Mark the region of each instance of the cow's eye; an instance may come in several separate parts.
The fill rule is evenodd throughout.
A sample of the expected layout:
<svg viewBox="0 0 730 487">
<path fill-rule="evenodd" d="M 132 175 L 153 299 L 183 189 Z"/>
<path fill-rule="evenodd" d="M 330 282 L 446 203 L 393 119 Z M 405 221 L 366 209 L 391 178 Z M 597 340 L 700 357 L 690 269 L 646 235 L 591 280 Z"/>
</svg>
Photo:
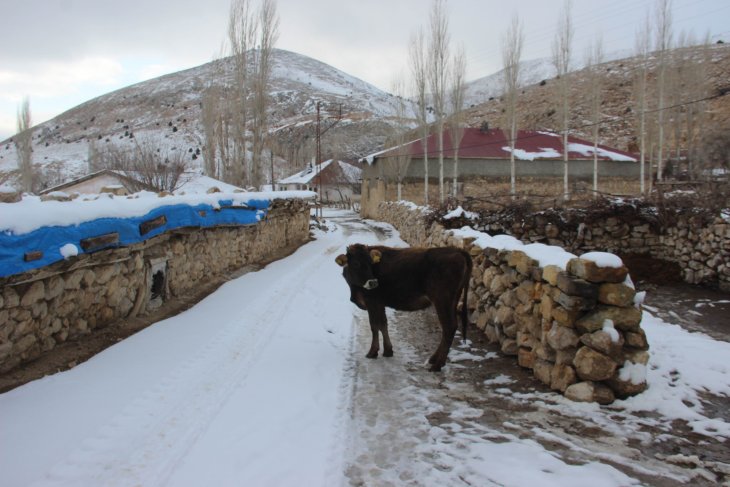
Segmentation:
<svg viewBox="0 0 730 487">
<path fill-rule="evenodd" d="M 360 267 L 360 263 L 357 261 L 352 261 L 349 265 L 356 269 Z"/>
</svg>

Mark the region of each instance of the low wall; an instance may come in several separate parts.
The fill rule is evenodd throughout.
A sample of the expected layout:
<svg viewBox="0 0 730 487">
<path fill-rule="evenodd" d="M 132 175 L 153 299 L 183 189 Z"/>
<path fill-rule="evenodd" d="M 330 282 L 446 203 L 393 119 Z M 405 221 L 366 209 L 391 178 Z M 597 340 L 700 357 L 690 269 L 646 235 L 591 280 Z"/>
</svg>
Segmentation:
<svg viewBox="0 0 730 487">
<path fill-rule="evenodd" d="M 439 223 L 428 224 L 427 215 L 419 207 L 396 203 L 381 203 L 378 218 L 391 224 L 398 229 L 403 239 L 413 246 L 431 247 L 454 246 L 466 249 L 474 258 L 474 269 L 470 285 L 469 307 L 472 321 L 482 330 L 491 342 L 498 344 L 504 354 L 514 356 L 521 366 L 532 370 L 537 379 L 573 400 L 608 404 L 615 399 L 634 395 L 646 389 L 646 367 L 649 357 L 649 346 L 641 326 L 641 308 L 625 267 L 600 267 L 594 261 L 566 256 L 566 266 L 543 265 L 532 257 L 534 246 L 525 246 L 524 250 L 500 250 L 481 245 L 477 232 L 468 233 L 444 229 Z M 541 251 L 551 250 L 543 245 Z"/>
<path fill-rule="evenodd" d="M 85 254 L 36 270 L 0 279 L 0 373 L 52 350 L 58 344 L 92 332 L 122 319 L 144 314 L 160 306 L 167 298 L 180 296 L 205 282 L 246 265 L 266 261 L 282 249 L 303 244 L 309 237 L 309 209 L 307 201 L 299 199 L 274 200 L 265 220 L 251 226 L 225 226 L 172 230 L 134 245 Z"/>
<path fill-rule="evenodd" d="M 690 215 L 678 215 L 675 222 L 660 229 L 641 216 L 619 218 L 611 216 L 588 222 L 582 222 L 580 218 L 575 218 L 573 222 L 559 225 L 538 213 L 520 219 L 508 227 L 502 224 L 476 225 L 477 229 L 491 233 L 506 233 L 526 242 L 542 242 L 563 247 L 579 253 L 598 250 L 621 254 L 639 254 L 674 263 L 681 269 L 681 277 L 686 283 L 708 285 L 730 293 L 730 224 L 720 217 L 708 222 L 703 222 Z"/>
</svg>

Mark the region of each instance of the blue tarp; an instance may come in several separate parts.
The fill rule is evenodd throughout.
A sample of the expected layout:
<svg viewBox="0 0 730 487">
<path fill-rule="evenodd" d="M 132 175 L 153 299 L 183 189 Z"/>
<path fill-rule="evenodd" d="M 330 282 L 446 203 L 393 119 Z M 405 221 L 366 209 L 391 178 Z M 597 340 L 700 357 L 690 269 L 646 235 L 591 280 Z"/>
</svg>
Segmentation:
<svg viewBox="0 0 730 487">
<path fill-rule="evenodd" d="M 69 243 L 76 246 L 79 254 L 85 253 L 80 241 L 113 233 L 118 233 L 118 242 L 104 247 L 89 249 L 90 253 L 102 248 L 121 247 L 141 242 L 172 229 L 186 227 L 211 227 L 219 225 L 249 225 L 256 224 L 265 217 L 271 200 L 248 200 L 246 206 L 234 205 L 233 200 L 219 200 L 220 208 L 207 204 L 190 205 L 180 204 L 159 207 L 142 216 L 126 218 L 101 218 L 75 225 L 43 227 L 28 233 L 17 235 L 11 232 L 0 232 L 0 278 L 43 267 L 64 259 L 60 249 Z M 144 235 L 140 234 L 140 224 L 159 218 L 164 215 L 166 221 L 163 225 L 153 229 Z M 25 262 L 25 255 L 29 252 L 42 252 L 41 258 Z"/>
</svg>

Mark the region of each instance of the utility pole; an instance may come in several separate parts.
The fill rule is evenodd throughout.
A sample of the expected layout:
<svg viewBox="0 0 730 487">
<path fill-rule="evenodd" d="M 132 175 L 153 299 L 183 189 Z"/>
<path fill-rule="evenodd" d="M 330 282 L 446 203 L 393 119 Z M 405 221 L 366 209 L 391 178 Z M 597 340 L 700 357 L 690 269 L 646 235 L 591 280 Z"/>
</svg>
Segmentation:
<svg viewBox="0 0 730 487">
<path fill-rule="evenodd" d="M 339 105 L 339 111 L 334 123 L 328 127 L 323 132 L 321 129 L 321 118 L 320 114 L 321 102 L 318 101 L 316 107 L 317 112 L 316 125 L 316 143 L 317 175 L 317 184 L 320 203 L 316 211 L 316 218 L 322 218 L 322 191 L 321 168 L 322 159 L 321 152 L 321 136 L 340 122 L 342 118 L 342 104 Z"/>
</svg>

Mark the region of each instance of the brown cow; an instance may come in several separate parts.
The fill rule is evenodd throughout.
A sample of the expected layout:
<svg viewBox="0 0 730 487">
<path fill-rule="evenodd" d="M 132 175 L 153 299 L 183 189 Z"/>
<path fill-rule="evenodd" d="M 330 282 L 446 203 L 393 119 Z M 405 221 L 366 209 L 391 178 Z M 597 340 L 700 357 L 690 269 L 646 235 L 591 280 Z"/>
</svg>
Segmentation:
<svg viewBox="0 0 730 487">
<path fill-rule="evenodd" d="M 368 313 L 372 334 L 372 343 L 366 358 L 377 358 L 379 347 L 379 331 L 383 336 L 384 356 L 388 357 L 393 355 L 392 345 L 388 334 L 385 307 L 406 311 L 422 310 L 434 304 L 442 329 L 441 343 L 429 360 L 431 371 L 439 371 L 444 365 L 458 326 L 457 309 L 460 296 L 463 292 L 462 319 L 462 335 L 466 338 L 467 316 L 467 296 L 473 261 L 468 253 L 460 249 L 448 247 L 442 248 L 409 248 L 403 249 L 355 244 L 347 247 L 347 254 L 338 255 L 336 262 L 343 267 L 343 275 L 350 288 L 352 302 Z"/>
</svg>

